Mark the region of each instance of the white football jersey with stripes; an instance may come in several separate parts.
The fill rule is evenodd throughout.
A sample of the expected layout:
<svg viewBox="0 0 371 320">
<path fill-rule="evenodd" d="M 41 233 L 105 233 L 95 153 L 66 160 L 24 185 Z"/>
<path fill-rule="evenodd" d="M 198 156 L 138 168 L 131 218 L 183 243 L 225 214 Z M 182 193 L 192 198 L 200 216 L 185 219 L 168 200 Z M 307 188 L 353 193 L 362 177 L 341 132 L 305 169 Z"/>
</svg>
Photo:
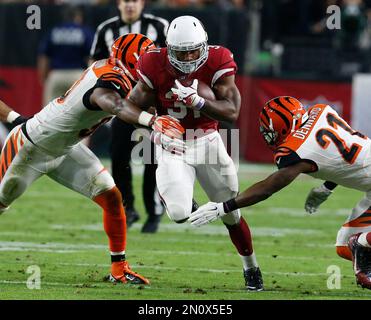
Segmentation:
<svg viewBox="0 0 371 320">
<path fill-rule="evenodd" d="M 79 80 L 75 82 L 71 88 L 62 96 L 53 100 L 49 104 L 26 123 L 26 131 L 32 142 L 48 153 L 55 155 L 63 154 L 69 151 L 73 145 L 91 134 L 102 124 L 110 120 L 112 115 L 98 108 L 91 106 L 89 100 L 90 94 L 95 87 L 101 87 L 110 88 L 118 92 L 123 98 L 131 89 L 131 85 L 129 80 L 125 75 L 123 70 L 118 66 L 109 62 L 109 60 L 101 60 L 96 62 L 84 72 Z"/>
<path fill-rule="evenodd" d="M 366 136 L 352 129 L 338 114 L 334 109 L 327 105 L 319 104 L 313 106 L 308 110 L 309 118 L 302 126 L 289 136 L 287 140 L 277 149 L 275 156 L 276 163 L 284 162 L 286 158 L 295 156 L 297 161 L 300 159 L 306 160 L 312 163 L 314 172 L 308 173 L 313 177 L 334 182 L 341 185 L 363 191 L 367 191 L 371 190 L 371 159 L 370 152 L 371 140 Z"/>
</svg>

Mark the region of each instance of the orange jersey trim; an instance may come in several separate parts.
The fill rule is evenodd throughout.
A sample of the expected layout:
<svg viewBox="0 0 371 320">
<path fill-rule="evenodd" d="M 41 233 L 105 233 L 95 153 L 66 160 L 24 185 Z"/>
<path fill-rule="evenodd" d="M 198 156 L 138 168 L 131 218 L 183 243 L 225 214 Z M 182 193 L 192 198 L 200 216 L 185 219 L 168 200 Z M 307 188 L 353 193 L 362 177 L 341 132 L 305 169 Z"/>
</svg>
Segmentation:
<svg viewBox="0 0 371 320">
<path fill-rule="evenodd" d="M 348 222 L 343 225 L 343 227 L 364 227 L 371 226 L 371 210 L 366 210 L 362 215 L 355 219 Z"/>
</svg>

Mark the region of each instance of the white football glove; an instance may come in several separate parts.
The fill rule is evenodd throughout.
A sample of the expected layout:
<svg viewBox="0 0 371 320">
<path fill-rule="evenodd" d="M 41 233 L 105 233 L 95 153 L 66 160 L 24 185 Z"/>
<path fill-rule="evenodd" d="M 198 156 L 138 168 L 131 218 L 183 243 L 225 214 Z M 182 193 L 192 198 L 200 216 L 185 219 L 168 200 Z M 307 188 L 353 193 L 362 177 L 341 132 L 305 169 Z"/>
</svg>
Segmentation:
<svg viewBox="0 0 371 320">
<path fill-rule="evenodd" d="M 205 103 L 205 99 L 199 96 L 197 92 L 198 84 L 198 80 L 194 79 L 192 84 L 190 87 L 186 87 L 181 84 L 178 80 L 175 80 L 175 87 L 171 88 L 171 90 L 173 94 L 173 98 L 174 98 L 178 101 L 180 101 L 188 107 L 198 110 L 202 109 Z"/>
<path fill-rule="evenodd" d="M 307 213 L 312 214 L 316 212 L 321 204 L 331 195 L 332 191 L 328 189 L 323 185 L 320 185 L 322 186 L 316 188 L 312 188 L 307 197 L 305 204 L 305 209 Z"/>
<path fill-rule="evenodd" d="M 227 214 L 224 211 L 223 203 L 208 202 L 208 203 L 200 207 L 199 208 L 199 209 L 192 213 L 188 219 L 192 226 L 196 226 L 198 227 L 212 222 Z"/>
<path fill-rule="evenodd" d="M 176 138 L 171 138 L 166 135 L 159 132 L 153 131 L 152 130 L 151 137 L 151 141 L 153 141 L 156 145 L 160 145 L 163 149 L 169 152 L 174 154 L 181 155 L 186 151 L 187 147 L 184 141 Z"/>
</svg>

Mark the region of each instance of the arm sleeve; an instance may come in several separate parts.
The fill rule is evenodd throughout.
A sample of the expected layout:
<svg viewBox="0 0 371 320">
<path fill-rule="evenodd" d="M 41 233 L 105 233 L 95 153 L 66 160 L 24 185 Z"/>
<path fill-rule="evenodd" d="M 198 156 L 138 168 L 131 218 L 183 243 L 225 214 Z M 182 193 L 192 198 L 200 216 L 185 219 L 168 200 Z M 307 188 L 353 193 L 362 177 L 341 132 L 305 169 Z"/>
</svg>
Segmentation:
<svg viewBox="0 0 371 320">
<path fill-rule="evenodd" d="M 237 72 L 237 65 L 235 61 L 234 62 L 233 54 L 227 49 L 223 47 L 220 47 L 214 50 L 219 53 L 216 56 L 217 58 L 215 62 L 217 71 L 214 74 L 212 80 L 212 85 L 214 85 L 216 81 L 223 78 L 228 76 L 235 75 Z"/>
<path fill-rule="evenodd" d="M 303 159 L 295 152 L 290 149 L 285 147 L 282 147 L 277 149 L 274 156 L 274 160 L 276 165 L 277 165 L 278 169 L 281 169 L 295 164 L 302 161 L 310 163 L 312 166 L 310 172 L 314 172 L 318 170 L 318 168 L 315 162 L 311 160 L 307 159 Z"/>
<path fill-rule="evenodd" d="M 128 95 L 132 88 L 130 81 L 121 76 L 116 73 L 112 72 L 113 73 L 107 73 L 101 76 L 97 81 L 94 87 L 94 88 L 98 88 L 98 87 L 110 89 L 115 91 L 120 94 L 121 97 L 124 98 Z"/>
</svg>

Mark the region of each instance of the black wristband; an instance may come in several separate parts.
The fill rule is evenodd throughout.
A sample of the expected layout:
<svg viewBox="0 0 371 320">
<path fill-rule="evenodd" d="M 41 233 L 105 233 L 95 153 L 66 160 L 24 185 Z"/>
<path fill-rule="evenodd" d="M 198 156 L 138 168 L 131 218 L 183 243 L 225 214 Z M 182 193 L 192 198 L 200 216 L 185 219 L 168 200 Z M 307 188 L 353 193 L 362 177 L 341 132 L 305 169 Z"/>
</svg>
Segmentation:
<svg viewBox="0 0 371 320">
<path fill-rule="evenodd" d="M 330 181 L 326 181 L 325 180 L 324 185 L 327 189 L 332 190 L 336 188 L 337 184 Z"/>
<path fill-rule="evenodd" d="M 27 121 L 29 119 L 22 116 L 20 116 L 16 118 L 12 123 L 12 124 L 16 126 L 17 125 L 21 124 Z"/>
<path fill-rule="evenodd" d="M 227 213 L 234 211 L 238 209 L 238 206 L 234 198 L 229 200 L 225 202 L 223 202 L 223 204 L 224 212 Z"/>
</svg>

